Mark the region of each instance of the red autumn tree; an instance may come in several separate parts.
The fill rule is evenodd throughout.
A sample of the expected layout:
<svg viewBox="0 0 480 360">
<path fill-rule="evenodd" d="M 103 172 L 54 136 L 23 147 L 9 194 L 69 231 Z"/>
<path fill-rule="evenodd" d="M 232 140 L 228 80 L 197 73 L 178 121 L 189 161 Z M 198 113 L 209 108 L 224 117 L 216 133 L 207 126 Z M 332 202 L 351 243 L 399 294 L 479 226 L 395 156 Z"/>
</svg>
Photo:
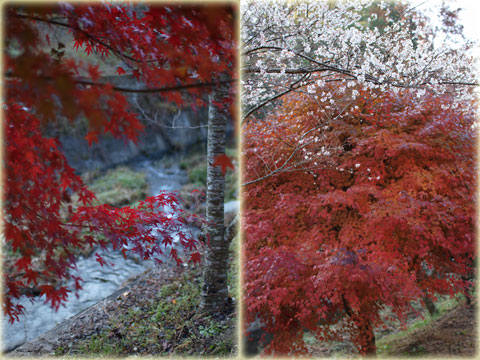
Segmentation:
<svg viewBox="0 0 480 360">
<path fill-rule="evenodd" d="M 244 199 L 245 300 L 247 324 L 257 317 L 265 324 L 264 330 L 275 335 L 266 351 L 283 354 L 307 351 L 302 341 L 304 329 L 309 329 L 320 340 L 351 339 L 361 354 L 371 354 L 376 350 L 373 330 L 389 320 L 381 316 L 381 311 L 389 307 L 395 317 L 403 321 L 414 300 L 422 300 L 425 295 L 450 294 L 467 291 L 474 258 L 475 130 L 473 126 L 475 118 L 474 104 L 456 102 L 449 96 L 426 93 L 418 97 L 414 91 L 383 92 L 356 87 L 340 94 L 334 84 L 308 93 L 291 94 L 274 113 L 260 121 L 252 121 L 246 125 L 244 141 L 245 170 Z M 321 98 L 324 92 L 335 94 L 333 102 Z"/>
<path fill-rule="evenodd" d="M 5 151 L 3 189 L 5 246 L 21 256 L 14 266 L 14 273 L 4 273 L 4 313 L 13 321 L 22 311 L 22 307 L 14 302 L 33 285 L 37 285 L 53 307 L 58 307 L 72 289 L 52 284 L 69 277 L 69 270 L 75 266 L 74 249 L 112 244 L 115 250 L 128 244 L 144 259 L 168 255 L 180 262 L 177 251 L 171 247 L 173 233 L 178 233 L 182 247 L 191 252 L 191 261 L 199 261 L 196 241 L 183 231 L 186 220 L 175 194 L 163 194 L 148 198 L 135 209 L 129 208 L 115 209 L 106 205 L 90 206 L 95 195 L 88 190 L 61 153 L 58 140 L 44 137 L 42 130 L 45 125 L 54 123 L 60 118 L 73 122 L 86 117 L 89 131 L 86 137 L 89 142 L 97 141 L 98 135 L 106 133 L 134 141 L 142 126 L 122 92 L 160 92 L 169 100 L 180 104 L 187 98 L 193 107 L 203 105 L 205 92 L 222 83 L 220 74 L 231 73 L 235 52 L 232 29 L 233 9 L 229 6 L 128 6 L 116 4 L 76 5 L 66 3 L 58 6 L 34 7 L 30 5 L 7 6 L 4 16 L 6 21 L 4 66 L 5 95 L 4 114 L 6 121 L 4 127 Z M 143 89 L 131 89 L 115 86 L 103 80 L 98 66 L 65 55 L 65 45 L 49 36 L 49 29 L 55 27 L 71 33 L 74 48 L 89 55 L 93 53 L 100 59 L 115 57 L 120 64 L 115 71 L 120 75 L 130 73 L 147 86 Z M 72 208 L 72 199 L 77 195 L 83 206 Z M 159 227 L 164 230 L 154 236 L 152 228 Z M 76 289 L 81 288 L 81 278 L 75 278 Z"/>
</svg>

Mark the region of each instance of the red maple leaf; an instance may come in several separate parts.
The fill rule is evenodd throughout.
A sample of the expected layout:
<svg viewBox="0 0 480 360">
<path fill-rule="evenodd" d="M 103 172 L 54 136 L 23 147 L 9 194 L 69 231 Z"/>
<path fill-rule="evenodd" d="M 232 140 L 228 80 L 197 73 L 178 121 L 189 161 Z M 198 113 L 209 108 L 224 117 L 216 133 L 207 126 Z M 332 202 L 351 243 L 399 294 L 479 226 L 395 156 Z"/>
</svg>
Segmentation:
<svg viewBox="0 0 480 360">
<path fill-rule="evenodd" d="M 220 166 L 221 168 L 222 174 L 225 175 L 226 173 L 227 168 L 231 168 L 233 171 L 235 168 L 230 158 L 225 154 L 220 154 L 222 155 L 217 155 L 214 159 L 213 166 Z"/>
<path fill-rule="evenodd" d="M 116 70 L 117 74 L 121 75 L 126 74 L 126 72 L 123 68 L 119 66 Z"/>
<path fill-rule="evenodd" d="M 201 255 L 197 252 L 193 253 L 192 253 L 190 257 L 190 261 L 192 261 L 194 263 L 200 263 L 201 259 Z"/>
<path fill-rule="evenodd" d="M 98 141 L 98 137 L 96 132 L 89 132 L 86 136 L 85 134 L 85 138 L 88 142 L 88 145 L 91 146 L 93 142 L 94 143 L 97 143 Z"/>
<path fill-rule="evenodd" d="M 104 259 L 97 253 L 95 253 L 96 259 L 97 262 L 103 267 L 106 263 Z"/>
</svg>

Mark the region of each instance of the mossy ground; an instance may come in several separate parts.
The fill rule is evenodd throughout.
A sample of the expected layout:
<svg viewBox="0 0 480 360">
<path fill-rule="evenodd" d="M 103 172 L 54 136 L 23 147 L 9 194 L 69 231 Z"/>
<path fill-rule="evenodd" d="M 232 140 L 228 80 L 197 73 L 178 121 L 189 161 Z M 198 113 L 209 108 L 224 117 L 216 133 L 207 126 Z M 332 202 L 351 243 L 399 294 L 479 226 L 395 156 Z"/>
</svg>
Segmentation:
<svg viewBox="0 0 480 360">
<path fill-rule="evenodd" d="M 227 356 L 234 355 L 237 350 L 236 343 L 236 329 L 235 312 L 204 314 L 198 310 L 200 300 L 201 272 L 199 266 L 185 270 L 178 269 L 175 277 L 169 279 L 157 288 L 149 291 L 149 296 L 145 296 L 141 288 L 133 288 L 109 315 L 108 324 L 90 337 L 56 349 L 56 355 L 106 356 L 143 355 L 204 355 Z"/>
<path fill-rule="evenodd" d="M 96 204 L 108 204 L 112 206 L 119 207 L 131 205 L 138 201 L 145 199 L 148 193 L 148 186 L 145 173 L 137 172 L 125 166 L 120 166 L 113 169 L 109 170 L 104 174 L 96 178 L 91 179 L 91 175 L 85 173 L 84 177 L 90 190 L 96 194 L 97 199 Z"/>
<path fill-rule="evenodd" d="M 423 318 L 412 319 L 406 329 L 402 329 L 382 337 L 377 340 L 377 355 L 386 357 L 396 355 L 412 356 L 429 355 L 439 355 L 456 354 L 454 346 L 450 349 L 446 346 L 430 346 L 429 341 L 445 331 L 442 326 L 447 320 L 454 315 L 459 321 L 464 314 L 471 310 L 473 314 L 473 308 L 469 308 L 465 306 L 465 298 L 461 293 L 454 297 L 442 297 L 435 303 L 438 312 L 432 316 L 425 311 L 423 313 Z M 460 330 L 456 335 L 458 335 L 458 344 L 463 336 L 471 336 L 473 341 L 475 337 L 472 324 L 467 317 L 464 320 Z M 473 349 L 463 348 L 458 353 L 466 355 Z M 446 345 L 446 337 L 441 345 Z"/>
</svg>

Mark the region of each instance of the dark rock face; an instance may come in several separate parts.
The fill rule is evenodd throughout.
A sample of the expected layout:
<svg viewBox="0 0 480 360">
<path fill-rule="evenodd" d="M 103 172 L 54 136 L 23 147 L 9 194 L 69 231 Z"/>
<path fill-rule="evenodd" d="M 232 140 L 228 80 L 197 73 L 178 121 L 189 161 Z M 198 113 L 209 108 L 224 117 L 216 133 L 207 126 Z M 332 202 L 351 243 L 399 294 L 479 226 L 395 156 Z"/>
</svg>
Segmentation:
<svg viewBox="0 0 480 360">
<path fill-rule="evenodd" d="M 193 109 L 186 107 L 179 109 L 174 105 L 166 103 L 160 96 L 152 94 L 125 93 L 133 111 L 137 113 L 144 126 L 144 131 L 140 133 L 136 144 L 132 141 L 124 139 L 116 139 L 109 135 L 99 136 L 99 142 L 89 146 L 84 137 L 87 131 L 85 125 L 80 118 L 79 124 L 53 125 L 47 131 L 47 135 L 58 137 L 62 145 L 62 149 L 70 165 L 78 172 L 95 169 L 103 169 L 127 162 L 140 155 L 157 157 L 161 155 L 184 150 L 194 144 L 201 142 L 206 142 L 207 128 L 207 108 Z M 104 79 L 118 86 L 135 89 L 145 88 L 146 87 L 131 76 L 113 76 Z"/>
</svg>

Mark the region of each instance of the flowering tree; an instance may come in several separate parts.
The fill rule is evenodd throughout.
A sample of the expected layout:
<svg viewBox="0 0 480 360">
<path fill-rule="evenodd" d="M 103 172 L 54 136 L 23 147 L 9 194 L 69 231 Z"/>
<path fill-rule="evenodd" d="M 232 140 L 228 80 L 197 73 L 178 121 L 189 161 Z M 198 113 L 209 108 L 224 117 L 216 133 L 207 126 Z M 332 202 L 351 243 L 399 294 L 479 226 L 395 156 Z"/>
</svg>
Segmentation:
<svg viewBox="0 0 480 360">
<path fill-rule="evenodd" d="M 162 6 L 136 7 L 112 4 L 92 5 L 73 5 L 67 3 L 57 6 L 10 6 L 6 8 L 5 65 L 6 103 L 4 107 L 6 122 L 4 127 L 6 148 L 3 208 L 5 246 L 21 256 L 14 266 L 13 273 L 5 272 L 3 309 L 12 322 L 22 311 L 22 307 L 14 302 L 33 285 L 37 285 L 55 309 L 65 300 L 69 291 L 64 285 L 53 286 L 54 281 L 69 278 L 69 269 L 75 267 L 74 249 L 111 243 L 116 250 L 127 244 L 144 259 L 168 255 L 181 262 L 176 249 L 172 247 L 172 232 L 179 233 L 181 246 L 191 253 L 190 261 L 200 261 L 196 240 L 184 232 L 186 219 L 175 194 L 164 194 L 148 198 L 136 208 L 115 209 L 106 205 L 90 206 L 94 196 L 66 162 L 56 139 L 46 138 L 42 132 L 43 126 L 63 118 L 73 123 L 82 117 L 87 120 L 89 131 L 85 138 L 91 143 L 97 141 L 99 134 L 107 133 L 134 141 L 142 126 L 122 92 L 161 93 L 167 100 L 181 103 L 187 98 L 193 99 L 192 105 L 201 106 L 204 102 L 202 93 L 230 81 L 235 51 L 232 32 L 233 10 L 228 6 Z M 87 54 L 95 54 L 99 60 L 114 57 L 118 60 L 117 74 L 133 74 L 146 85 L 144 89 L 132 89 L 116 86 L 104 81 L 98 66 L 65 55 L 65 45 L 49 36 L 49 28 L 64 29 L 72 34 L 74 48 Z M 71 201 L 76 196 L 83 205 L 74 209 Z M 75 278 L 75 289 L 81 289 L 81 278 Z M 155 237 L 152 232 L 153 226 L 163 229 Z M 226 80 L 219 78 L 224 73 L 231 74 Z M 103 259 L 97 255 L 99 262 L 103 264 Z"/>
<path fill-rule="evenodd" d="M 383 90 L 392 87 L 395 92 L 405 88 L 418 89 L 422 92 L 432 88 L 438 93 L 458 91 L 465 97 L 472 94 L 462 92 L 465 85 L 474 85 L 476 81 L 472 58 L 464 55 L 473 43 L 464 39 L 457 43 L 443 41 L 442 46 L 434 46 L 434 37 L 438 35 L 422 16 L 406 6 L 398 7 L 395 21 L 379 22 L 379 16 L 388 19 L 392 10 L 387 3 L 374 3 L 370 1 L 338 2 L 308 1 L 296 2 L 242 2 L 242 31 L 244 63 L 243 95 L 242 99 L 247 110 L 244 119 L 249 118 L 253 113 L 290 92 L 300 90 L 313 92 L 314 84 L 320 86 L 329 82 L 335 82 L 342 86 L 351 87 L 357 82 L 366 83 L 369 87 Z M 445 10 L 446 23 L 451 25 L 443 35 L 458 31 L 454 16 Z"/>
<path fill-rule="evenodd" d="M 437 35 L 422 16 L 401 5 L 394 20 L 378 23 L 378 16 L 389 18 L 389 7 L 368 2 L 333 3 L 304 1 L 292 3 L 245 2 L 242 9 L 243 52 L 245 56 L 243 100 L 247 110 L 243 121 L 245 169 L 244 181 L 245 299 L 247 322 L 260 318 L 265 330 L 275 336 L 267 351 L 286 353 L 306 350 L 302 341 L 303 329 L 314 331 L 320 340 L 351 338 L 361 354 L 375 353 L 374 328 L 382 325 L 386 319 L 379 315 L 388 306 L 401 321 L 413 300 L 433 298 L 435 293 L 466 292 L 473 263 L 473 233 L 475 166 L 474 159 L 475 94 L 471 89 L 476 83 L 474 63 L 465 53 L 471 45 L 467 40 L 460 46 L 445 42 L 441 48 L 434 45 L 433 37 Z M 448 36 L 456 36 L 456 22 L 448 23 Z M 446 18 L 455 17 L 446 11 Z"/>
</svg>

